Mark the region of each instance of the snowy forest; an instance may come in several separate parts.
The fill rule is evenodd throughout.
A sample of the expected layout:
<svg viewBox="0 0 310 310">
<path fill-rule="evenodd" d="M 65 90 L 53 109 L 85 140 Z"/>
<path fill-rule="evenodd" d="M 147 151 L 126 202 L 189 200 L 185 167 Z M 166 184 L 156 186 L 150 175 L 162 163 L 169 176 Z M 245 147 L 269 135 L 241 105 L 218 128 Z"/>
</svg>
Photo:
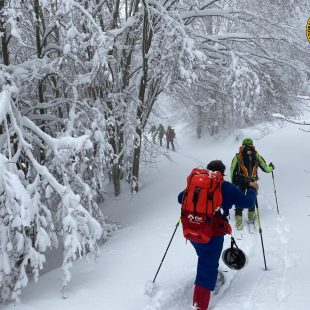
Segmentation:
<svg viewBox="0 0 310 310">
<path fill-rule="evenodd" d="M 23 299 L 22 291 L 29 283 L 38 281 L 46 263 L 55 249 L 62 250 L 62 282 L 56 284 L 63 295 L 72 278 L 72 268 L 76 260 L 92 253 L 96 260 L 105 250 L 99 248 L 108 240 L 113 244 L 113 236 L 121 227 L 118 222 L 110 219 L 104 211 L 107 204 L 128 193 L 129 197 L 136 197 L 144 193 L 142 169 L 151 169 L 166 151 L 154 144 L 149 133 L 152 126 L 162 122 L 161 105 L 167 103 L 198 144 L 208 137 L 214 139 L 224 133 L 230 133 L 237 139 L 241 129 L 280 118 L 294 120 L 303 115 L 301 97 L 310 95 L 310 45 L 305 34 L 310 5 L 309 0 L 177 0 L 0 0 L 0 238 L 0 303 L 16 303 Z M 112 198 L 106 194 L 108 187 L 113 193 Z"/>
</svg>

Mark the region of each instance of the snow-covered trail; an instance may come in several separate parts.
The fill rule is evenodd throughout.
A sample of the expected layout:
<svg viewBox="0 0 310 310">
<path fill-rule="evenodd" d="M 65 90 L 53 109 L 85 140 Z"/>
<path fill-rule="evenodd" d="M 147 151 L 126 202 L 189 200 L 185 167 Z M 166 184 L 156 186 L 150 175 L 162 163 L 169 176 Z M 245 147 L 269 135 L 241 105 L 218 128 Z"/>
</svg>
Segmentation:
<svg viewBox="0 0 310 310">
<path fill-rule="evenodd" d="M 256 234 L 255 247 L 249 251 L 250 262 L 248 267 L 236 276 L 233 283 L 225 293 L 223 297 L 217 304 L 216 309 L 265 309 L 309 309 L 310 296 L 308 292 L 310 288 L 309 277 L 309 261 L 310 253 L 307 239 L 310 216 L 309 198 L 305 197 L 309 194 L 309 174 L 305 172 L 309 166 L 309 154 L 310 148 L 307 142 L 309 138 L 307 133 L 300 131 L 297 126 L 288 125 L 284 128 L 267 136 L 256 144 L 267 159 L 272 159 L 276 166 L 275 173 L 277 192 L 279 202 L 280 216 L 276 214 L 272 180 L 268 175 L 261 175 L 261 190 L 258 198 L 261 214 L 268 271 L 262 271 L 263 263 L 262 252 L 258 233 Z"/>
<path fill-rule="evenodd" d="M 307 212 L 307 175 L 304 171 L 308 164 L 307 159 L 310 149 L 304 142 L 307 138 L 306 133 L 300 132 L 296 126 L 289 125 L 272 133 L 255 143 L 257 148 L 267 160 L 271 160 L 276 164 L 275 176 L 280 214 L 277 213 L 271 174 L 260 173 L 260 189 L 258 199 L 268 271 L 265 271 L 260 237 L 257 222 L 255 235 L 248 234 L 246 226 L 242 232 L 243 238 L 237 243 L 247 254 L 249 258 L 249 264 L 245 269 L 239 272 L 232 272 L 223 265 L 219 268 L 227 272 L 228 284 L 223 295 L 213 297 L 211 304 L 211 309 L 309 309 L 309 299 L 305 293 L 310 287 L 306 278 L 301 280 L 296 274 L 302 275 L 308 272 L 307 263 L 309 256 L 309 250 L 305 246 L 303 239 L 306 235 L 309 218 Z M 185 290 L 186 294 L 176 285 L 175 294 L 179 291 L 179 297 L 168 298 L 171 292 L 160 292 L 146 309 L 187 309 L 191 299 L 192 289 Z M 226 140 L 225 144 L 216 142 L 216 149 L 213 149 L 213 145 L 207 149 L 198 145 L 187 154 L 179 152 L 188 159 L 198 159 L 203 160 L 199 152 L 212 154 L 212 159 L 219 158 L 224 160 L 228 167 L 233 154 L 227 155 L 230 143 Z M 249 134 L 256 135 L 255 131 L 249 129 Z M 238 150 L 238 143 L 230 149 Z M 229 238 L 226 238 L 226 246 L 229 246 Z M 301 270 L 296 273 L 296 267 Z M 298 253 L 302 253 L 301 259 Z"/>
<path fill-rule="evenodd" d="M 133 197 L 129 194 L 124 194 L 115 201 L 106 202 L 107 208 L 106 213 L 121 223 L 124 227 L 102 246 L 101 255 L 97 264 L 92 259 L 87 263 L 84 259 L 75 263 L 72 272 L 72 279 L 66 291 L 68 299 L 60 299 L 61 279 L 61 270 L 55 270 L 43 275 L 37 284 L 33 283 L 23 291 L 21 304 L 15 307 L 9 304 L 2 309 L 30 310 L 53 309 L 79 310 L 87 308 L 94 310 L 100 309 L 115 310 L 181 310 L 190 309 L 197 258 L 191 245 L 185 243 L 180 227 L 171 246 L 157 279 L 158 290 L 152 298 L 146 295 L 144 291 L 147 281 L 152 280 L 160 262 L 179 217 L 179 206 L 176 199 L 178 193 L 185 187 L 186 177 L 192 168 L 216 159 L 222 159 L 226 165 L 228 174 L 231 159 L 240 144 L 229 137 L 222 141 L 200 140 L 185 138 L 178 141 L 180 145 L 178 151 L 169 153 L 171 160 L 163 158 L 156 169 L 145 171 L 143 177 L 144 182 L 139 193 Z M 309 165 L 309 133 L 302 132 L 292 124 L 280 129 L 272 127 L 274 132 L 261 139 L 261 130 L 250 129 L 244 133 L 260 140 L 255 141 L 256 148 L 269 161 L 273 161 L 276 167 L 275 174 L 280 212 L 280 216 L 277 215 L 271 175 L 260 173 L 260 189 L 258 199 L 262 224 L 268 271 L 264 271 L 262 252 L 258 230 L 253 236 L 244 231 L 242 240 L 237 243 L 249 256 L 249 265 L 240 272 L 228 271 L 226 289 L 221 296 L 213 296 L 211 306 L 214 310 L 226 309 L 294 309 L 305 310 L 309 309 L 310 296 L 309 272 L 308 263 L 310 255 L 310 249 L 307 245 L 307 229 L 310 219 L 309 200 L 310 190 L 307 186 L 310 175 L 304 171 Z M 228 246 L 231 239 L 227 236 L 224 248 Z M 221 270 L 227 271 L 227 267 L 220 265 Z"/>
</svg>

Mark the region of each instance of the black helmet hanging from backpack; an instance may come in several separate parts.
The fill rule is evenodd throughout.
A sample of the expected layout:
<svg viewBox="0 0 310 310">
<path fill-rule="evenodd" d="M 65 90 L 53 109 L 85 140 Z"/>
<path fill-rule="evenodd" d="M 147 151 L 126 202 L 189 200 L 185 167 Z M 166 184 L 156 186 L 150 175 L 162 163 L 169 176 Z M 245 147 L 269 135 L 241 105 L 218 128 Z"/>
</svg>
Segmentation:
<svg viewBox="0 0 310 310">
<path fill-rule="evenodd" d="M 236 243 L 233 237 L 231 238 L 231 247 L 223 251 L 222 255 L 222 259 L 226 266 L 234 270 L 239 270 L 243 268 L 247 265 L 248 260 L 247 257 L 243 251 L 237 247 Z"/>
</svg>

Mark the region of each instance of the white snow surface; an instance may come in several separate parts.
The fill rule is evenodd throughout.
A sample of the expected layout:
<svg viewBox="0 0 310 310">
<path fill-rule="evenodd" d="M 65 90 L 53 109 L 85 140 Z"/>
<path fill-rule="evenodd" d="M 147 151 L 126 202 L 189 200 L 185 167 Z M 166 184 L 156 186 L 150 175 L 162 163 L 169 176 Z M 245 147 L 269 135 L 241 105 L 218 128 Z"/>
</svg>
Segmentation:
<svg viewBox="0 0 310 310">
<path fill-rule="evenodd" d="M 177 202 L 177 194 L 185 188 L 186 178 L 192 168 L 216 159 L 222 159 L 226 165 L 228 180 L 230 163 L 240 144 L 231 136 L 219 139 L 206 138 L 199 141 L 187 134 L 181 139 L 182 133 L 180 129 L 177 131 L 178 147 L 176 152 L 171 152 L 161 158 L 157 168 L 144 171 L 142 177 L 143 183 L 138 194 L 133 196 L 125 192 L 115 200 L 111 198 L 105 201 L 105 212 L 110 218 L 119 222 L 123 227 L 101 247 L 101 255 L 97 263 L 92 258 L 75 262 L 72 269 L 72 279 L 65 292 L 68 298 L 61 298 L 62 272 L 60 268 L 42 275 L 37 283 L 32 283 L 23 291 L 21 304 L 1 306 L 3 310 L 53 310 L 57 309 L 76 310 L 88 309 L 95 310 L 179 310 L 192 309 L 191 305 L 197 258 L 192 246 L 183 239 L 181 226 L 178 230 L 156 280 L 156 287 L 151 298 L 145 292 L 146 285 L 152 281 L 169 241 L 179 217 L 180 207 Z M 285 127 L 273 126 L 259 126 L 242 131 L 242 136 L 249 136 L 254 139 L 256 148 L 265 159 L 275 164 L 275 175 L 280 214 L 277 214 L 271 174 L 260 173 L 260 186 L 258 199 L 268 271 L 264 270 L 263 258 L 260 237 L 257 226 L 254 234 L 250 234 L 244 228 L 242 240 L 237 240 L 239 247 L 245 251 L 249 259 L 248 265 L 241 271 L 230 271 L 220 261 L 220 269 L 225 273 L 226 283 L 220 293 L 212 297 L 210 309 L 220 310 L 249 309 L 258 310 L 289 309 L 310 310 L 310 297 L 309 264 L 310 250 L 308 236 L 310 213 L 309 201 L 310 189 L 309 144 L 310 134 L 299 130 L 298 126 L 285 123 Z M 226 235 L 224 249 L 230 245 L 230 238 Z M 231 223 L 234 224 L 233 210 Z"/>
</svg>

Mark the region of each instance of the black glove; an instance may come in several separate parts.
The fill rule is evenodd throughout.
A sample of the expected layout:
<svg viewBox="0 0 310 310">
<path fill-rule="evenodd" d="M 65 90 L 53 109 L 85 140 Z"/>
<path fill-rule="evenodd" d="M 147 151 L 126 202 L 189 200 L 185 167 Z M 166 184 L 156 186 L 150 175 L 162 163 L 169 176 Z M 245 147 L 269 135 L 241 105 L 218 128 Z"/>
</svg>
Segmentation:
<svg viewBox="0 0 310 310">
<path fill-rule="evenodd" d="M 274 164 L 271 162 L 269 163 L 269 167 L 271 167 L 274 171 L 275 167 Z"/>
<path fill-rule="evenodd" d="M 256 177 L 245 177 L 247 189 L 248 188 L 252 187 L 250 185 L 251 182 L 254 182 L 258 180 L 258 179 L 257 175 Z"/>
</svg>

